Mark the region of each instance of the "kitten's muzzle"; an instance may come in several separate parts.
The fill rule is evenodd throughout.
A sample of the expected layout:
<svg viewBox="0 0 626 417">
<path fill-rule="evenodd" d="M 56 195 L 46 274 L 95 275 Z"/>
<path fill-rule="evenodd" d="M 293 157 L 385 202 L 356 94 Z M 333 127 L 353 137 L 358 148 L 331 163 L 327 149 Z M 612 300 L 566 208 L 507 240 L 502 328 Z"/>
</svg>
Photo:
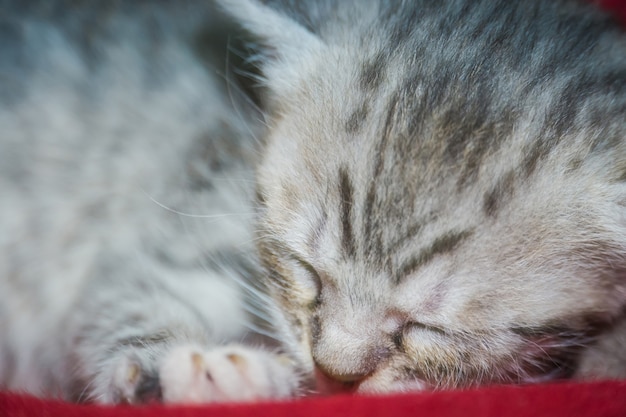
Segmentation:
<svg viewBox="0 0 626 417">
<path fill-rule="evenodd" d="M 358 390 L 360 384 L 373 374 L 381 363 L 385 359 L 391 354 L 388 348 L 378 348 L 370 352 L 363 360 L 358 367 L 354 368 L 357 372 L 350 372 L 335 370 L 330 366 L 326 366 L 321 362 L 314 359 L 315 365 L 315 372 L 316 388 L 318 392 L 322 394 L 345 393 L 352 393 Z"/>
<path fill-rule="evenodd" d="M 358 388 L 359 383 L 365 378 L 365 376 L 359 375 L 345 375 L 343 380 L 341 380 L 329 375 L 320 368 L 321 367 L 315 366 L 315 380 L 317 393 L 324 395 L 343 393 L 354 393 Z"/>
</svg>

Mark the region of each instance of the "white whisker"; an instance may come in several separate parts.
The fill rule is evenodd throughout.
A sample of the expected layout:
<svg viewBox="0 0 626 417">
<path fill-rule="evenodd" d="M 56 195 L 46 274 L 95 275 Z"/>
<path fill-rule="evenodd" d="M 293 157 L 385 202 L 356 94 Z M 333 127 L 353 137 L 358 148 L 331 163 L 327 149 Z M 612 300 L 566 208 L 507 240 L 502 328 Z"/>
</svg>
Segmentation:
<svg viewBox="0 0 626 417">
<path fill-rule="evenodd" d="M 212 219 L 228 217 L 233 216 L 250 216 L 256 214 L 253 212 L 229 213 L 217 214 L 216 215 L 200 214 L 186 213 L 169 207 L 158 201 L 151 196 L 145 191 L 143 191 L 146 196 L 154 203 L 160 207 L 167 211 L 184 217 L 195 218 L 201 218 Z"/>
</svg>

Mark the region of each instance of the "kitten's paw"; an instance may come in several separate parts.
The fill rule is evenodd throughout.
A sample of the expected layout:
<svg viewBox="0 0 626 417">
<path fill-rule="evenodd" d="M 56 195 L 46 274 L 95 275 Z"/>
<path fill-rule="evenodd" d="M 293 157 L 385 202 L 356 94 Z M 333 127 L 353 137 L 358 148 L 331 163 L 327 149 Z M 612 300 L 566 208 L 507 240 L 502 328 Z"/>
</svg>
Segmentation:
<svg viewBox="0 0 626 417">
<path fill-rule="evenodd" d="M 140 359 L 140 355 L 131 352 L 127 352 L 114 360 L 112 365 L 96 377 L 92 384 L 91 397 L 96 401 L 102 403 L 142 404 L 156 402 L 161 402 L 162 398 L 158 372 L 152 360 L 146 358 Z"/>
<path fill-rule="evenodd" d="M 238 402 L 286 398 L 293 395 L 298 385 L 298 380 L 292 364 L 286 357 L 265 351 L 234 345 L 205 350 L 194 346 L 182 346 L 174 349 L 165 357 L 160 368 L 160 378 L 163 400 L 170 403 Z"/>
</svg>

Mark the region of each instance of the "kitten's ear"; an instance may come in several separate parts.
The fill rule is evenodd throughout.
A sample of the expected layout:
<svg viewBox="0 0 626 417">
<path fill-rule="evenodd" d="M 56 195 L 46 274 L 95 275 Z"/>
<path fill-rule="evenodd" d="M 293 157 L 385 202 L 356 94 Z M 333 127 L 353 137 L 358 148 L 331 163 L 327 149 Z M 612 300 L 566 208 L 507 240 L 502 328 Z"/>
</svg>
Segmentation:
<svg viewBox="0 0 626 417">
<path fill-rule="evenodd" d="M 290 57 L 319 47 L 321 43 L 320 39 L 292 18 L 262 3 L 258 0 L 217 0 L 223 9 L 237 20 L 250 32 L 276 51 L 279 57 Z"/>
<path fill-rule="evenodd" d="M 263 59 L 261 66 L 269 84 L 275 90 L 281 90 L 277 84 L 289 83 L 294 81 L 293 76 L 297 74 L 300 66 L 304 64 L 322 48 L 323 44 L 320 38 L 294 19 L 278 10 L 272 8 L 258 0 L 218 0 L 218 4 L 256 38 L 261 47 Z"/>
</svg>

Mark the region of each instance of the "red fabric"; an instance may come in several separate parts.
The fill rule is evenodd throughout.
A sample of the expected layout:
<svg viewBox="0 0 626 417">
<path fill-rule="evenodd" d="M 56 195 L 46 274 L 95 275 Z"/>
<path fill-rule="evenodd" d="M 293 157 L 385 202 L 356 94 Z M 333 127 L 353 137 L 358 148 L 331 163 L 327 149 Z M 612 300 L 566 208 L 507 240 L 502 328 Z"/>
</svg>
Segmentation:
<svg viewBox="0 0 626 417">
<path fill-rule="evenodd" d="M 599 0 L 595 2 L 602 7 L 610 11 L 623 22 L 626 23 L 626 0 Z"/>
<path fill-rule="evenodd" d="M 102 407 L 91 405 L 77 405 L 14 394 L 0 392 L 0 417 L 25 417 L 29 416 L 52 417 L 123 417 L 127 416 L 152 417 L 178 416 L 185 417 L 242 417 L 246 416 L 297 417 L 313 416 L 318 417 L 375 417 L 427 416 L 446 417 L 519 417 L 523 416 L 542 417 L 626 417 L 626 381 L 607 381 L 592 383 L 575 383 L 531 386 L 522 387 L 516 386 L 492 387 L 473 390 L 413 394 L 381 397 L 361 397 L 339 396 L 323 398 L 312 398 L 289 402 L 235 405 L 187 406 Z M 626 23 L 626 0 L 595 0 L 598 4 L 612 11 L 622 22 Z"/>
<path fill-rule="evenodd" d="M 235 405 L 219 405 L 196 407 L 149 406 L 141 407 L 122 406 L 107 407 L 76 405 L 11 394 L 0 394 L 0 416 L 13 417 L 40 416 L 45 417 L 78 417 L 82 416 L 101 417 L 164 417 L 168 416 L 193 417 L 245 417 L 249 416 L 294 417 L 349 417 L 353 416 L 368 417 L 434 416 L 439 417 L 519 417 L 523 416 L 540 417 L 626 417 L 626 381 L 611 381 L 612 382 L 554 384 L 550 385 L 490 387 L 474 390 L 426 393 L 380 397 L 358 397 L 342 396 L 304 399 L 290 402 Z"/>
</svg>

